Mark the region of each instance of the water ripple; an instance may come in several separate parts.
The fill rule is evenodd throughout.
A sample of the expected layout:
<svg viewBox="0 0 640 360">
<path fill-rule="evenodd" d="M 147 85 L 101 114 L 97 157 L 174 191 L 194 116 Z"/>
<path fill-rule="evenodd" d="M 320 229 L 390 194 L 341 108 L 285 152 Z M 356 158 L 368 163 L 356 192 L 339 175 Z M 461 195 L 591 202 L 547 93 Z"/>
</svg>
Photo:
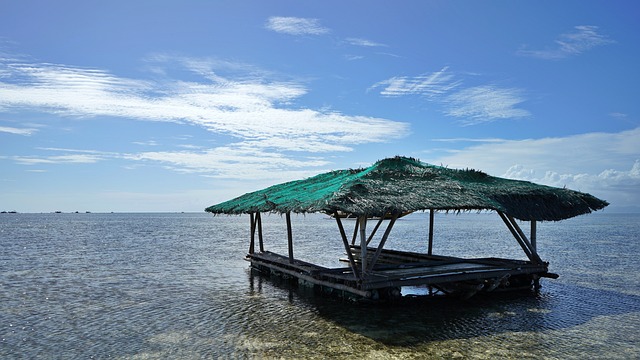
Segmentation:
<svg viewBox="0 0 640 360">
<path fill-rule="evenodd" d="M 638 253 L 639 233 L 636 219 L 596 218 L 596 227 L 585 221 L 568 221 L 568 230 L 556 223 L 539 225 L 539 245 L 561 279 L 544 283 L 543 290 L 535 296 L 476 298 L 463 302 L 408 303 L 401 307 L 362 306 L 318 298 L 303 289 L 295 290 L 251 273 L 242 257 L 247 248 L 248 220 L 244 217 L 211 217 L 204 214 L 23 214 L 0 217 L 0 358 L 9 358 L 270 358 L 542 358 L 559 359 L 593 357 L 640 358 L 640 336 L 636 326 L 640 321 L 640 285 L 636 274 L 640 269 L 634 258 Z M 317 262 L 333 267 L 342 252 L 340 243 L 326 242 L 336 224 L 320 217 L 297 218 L 296 251 L 302 254 L 318 254 Z M 264 217 L 266 239 L 269 250 L 286 249 L 279 216 Z M 402 218 L 398 227 L 401 238 L 424 226 L 424 218 Z M 487 217 L 479 221 L 465 219 L 476 232 L 494 227 Z M 476 244 L 458 248 L 442 239 L 441 248 L 448 247 L 459 254 L 475 250 Z M 568 245 L 567 236 L 600 240 Z M 449 242 L 462 237 L 463 229 L 450 228 Z M 493 245 L 484 247 L 502 247 L 503 237 Z M 605 235 L 612 229 L 616 229 L 611 238 Z M 397 237 L 389 241 L 400 245 Z M 585 252 L 594 255 L 585 260 Z"/>
</svg>

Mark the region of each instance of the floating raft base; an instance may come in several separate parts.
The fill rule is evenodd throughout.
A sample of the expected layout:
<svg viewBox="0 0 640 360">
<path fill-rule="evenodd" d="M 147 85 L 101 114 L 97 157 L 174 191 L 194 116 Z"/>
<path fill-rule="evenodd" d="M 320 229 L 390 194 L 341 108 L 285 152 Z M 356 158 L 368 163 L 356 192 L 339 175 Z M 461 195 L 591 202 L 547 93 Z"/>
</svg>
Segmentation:
<svg viewBox="0 0 640 360">
<path fill-rule="evenodd" d="M 469 259 L 416 253 L 385 249 L 380 254 L 376 266 L 363 277 L 357 278 L 351 267 L 328 268 L 296 259 L 292 263 L 288 257 L 267 251 L 248 254 L 247 258 L 253 268 L 264 274 L 275 275 L 286 279 L 297 280 L 298 285 L 311 287 L 323 293 L 354 300 L 389 300 L 400 299 L 403 295 L 403 288 L 418 287 L 425 288 L 421 295 L 436 296 L 444 295 L 468 298 L 478 293 L 531 290 L 537 287 L 538 281 L 541 277 L 558 278 L 557 274 L 548 273 L 547 263 L 535 264 L 529 261 L 495 258 L 479 258 Z M 361 247 L 352 244 L 350 248 L 356 262 L 360 262 Z M 368 254 L 373 254 L 376 248 L 369 248 Z"/>
</svg>

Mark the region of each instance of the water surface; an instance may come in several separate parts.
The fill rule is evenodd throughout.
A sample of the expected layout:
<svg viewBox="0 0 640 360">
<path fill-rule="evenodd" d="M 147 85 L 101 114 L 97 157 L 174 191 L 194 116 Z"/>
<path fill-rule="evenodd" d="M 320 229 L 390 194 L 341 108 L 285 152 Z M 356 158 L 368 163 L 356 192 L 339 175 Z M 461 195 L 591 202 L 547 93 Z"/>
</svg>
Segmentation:
<svg viewBox="0 0 640 360">
<path fill-rule="evenodd" d="M 550 271 L 561 274 L 558 280 L 543 279 L 541 292 L 528 296 L 504 296 L 456 301 L 435 301 L 399 307 L 355 305 L 331 299 L 323 299 L 252 274 L 243 258 L 248 248 L 249 219 L 245 216 L 213 216 L 206 214 L 1 214 L 0 226 L 0 358 L 14 359 L 25 358 L 257 358 L 545 358 L 549 359 L 593 358 L 624 359 L 640 357 L 640 291 L 639 266 L 640 215 L 591 214 L 560 222 L 538 224 L 538 246 L 541 257 L 550 262 Z M 437 214 L 434 252 L 443 255 L 525 257 L 496 214 Z M 322 215 L 293 216 L 294 248 L 297 257 L 327 266 L 342 266 L 337 260 L 344 252 L 335 222 Z M 429 214 L 414 214 L 399 220 L 386 247 L 425 252 Z M 263 216 L 266 249 L 286 254 L 285 219 L 278 215 Z"/>
</svg>

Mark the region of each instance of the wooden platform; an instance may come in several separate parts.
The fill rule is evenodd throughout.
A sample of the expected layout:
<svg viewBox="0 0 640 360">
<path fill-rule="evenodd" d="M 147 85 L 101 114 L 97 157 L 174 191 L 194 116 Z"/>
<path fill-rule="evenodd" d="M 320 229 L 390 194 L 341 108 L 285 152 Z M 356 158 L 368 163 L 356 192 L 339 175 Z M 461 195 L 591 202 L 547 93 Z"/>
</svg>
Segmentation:
<svg viewBox="0 0 640 360">
<path fill-rule="evenodd" d="M 494 258 L 480 258 L 470 259 L 405 252 L 393 250 L 383 250 L 374 268 L 359 279 L 353 272 L 352 267 L 328 268 L 298 260 L 291 262 L 288 257 L 266 251 L 247 255 L 247 260 L 251 261 L 252 266 L 260 271 L 285 277 L 295 278 L 302 284 L 340 291 L 347 295 L 371 299 L 395 298 L 400 296 L 402 286 L 427 286 L 432 288 L 435 293 L 468 297 L 478 292 L 531 289 L 535 281 L 541 277 L 558 277 L 548 272 L 546 263 L 536 264 L 529 261 Z M 361 251 L 360 246 L 350 246 L 352 254 L 356 262 L 360 261 L 359 255 Z M 368 254 L 376 253 L 372 247 Z"/>
</svg>

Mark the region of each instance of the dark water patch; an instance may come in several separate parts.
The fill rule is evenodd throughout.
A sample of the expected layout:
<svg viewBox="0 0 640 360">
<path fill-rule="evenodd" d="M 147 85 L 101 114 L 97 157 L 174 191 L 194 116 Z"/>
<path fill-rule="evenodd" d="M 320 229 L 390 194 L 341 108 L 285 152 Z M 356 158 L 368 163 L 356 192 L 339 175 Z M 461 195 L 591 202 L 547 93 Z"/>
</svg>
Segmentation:
<svg viewBox="0 0 640 360">
<path fill-rule="evenodd" d="M 273 277 L 268 278 L 253 272 L 250 276 L 250 284 L 260 283 L 259 294 L 267 286 L 279 289 L 281 298 L 286 295 L 290 303 L 302 302 L 308 305 L 321 317 L 346 329 L 386 345 L 397 346 L 413 346 L 427 342 L 474 338 L 512 332 L 533 332 L 560 331 L 583 325 L 597 318 L 640 313 L 640 296 L 570 285 L 549 283 L 538 292 L 496 293 L 478 296 L 465 300 L 450 297 L 416 298 L 387 303 L 363 303 L 334 298 L 326 298 L 309 287 L 294 286 L 288 281 Z M 272 289 L 268 296 L 275 296 Z M 262 284 L 264 280 L 268 285 Z"/>
</svg>

